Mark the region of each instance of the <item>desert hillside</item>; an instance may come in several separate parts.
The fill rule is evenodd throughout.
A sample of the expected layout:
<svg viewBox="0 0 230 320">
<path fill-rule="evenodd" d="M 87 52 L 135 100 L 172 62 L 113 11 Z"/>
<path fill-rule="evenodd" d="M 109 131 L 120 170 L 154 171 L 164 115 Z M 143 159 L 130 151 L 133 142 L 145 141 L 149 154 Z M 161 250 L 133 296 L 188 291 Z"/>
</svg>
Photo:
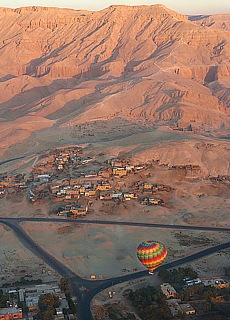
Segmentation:
<svg viewBox="0 0 230 320">
<path fill-rule="evenodd" d="M 120 130 L 124 136 L 146 130 L 163 127 L 172 130 L 187 130 L 201 137 L 205 135 L 211 139 L 228 138 L 230 107 L 230 44 L 229 27 L 230 15 L 201 17 L 186 17 L 161 5 L 151 6 L 111 6 L 99 12 L 93 12 L 41 7 L 27 7 L 15 9 L 0 8 L 0 139 L 0 153 L 4 159 L 27 152 L 26 146 L 34 148 L 39 144 L 41 149 L 71 142 L 94 142 L 108 137 L 99 137 L 93 126 L 89 135 L 78 131 L 84 123 L 99 125 L 101 129 L 105 124 L 117 121 L 111 140 L 115 137 L 120 138 Z M 133 127 L 130 132 L 123 131 L 123 120 Z"/>
<path fill-rule="evenodd" d="M 198 24 L 198 25 L 211 27 L 223 29 L 223 30 L 228 31 L 230 30 L 230 15 L 228 14 L 218 14 L 214 15 L 205 15 L 189 16 L 189 20 L 194 22 Z"/>
</svg>

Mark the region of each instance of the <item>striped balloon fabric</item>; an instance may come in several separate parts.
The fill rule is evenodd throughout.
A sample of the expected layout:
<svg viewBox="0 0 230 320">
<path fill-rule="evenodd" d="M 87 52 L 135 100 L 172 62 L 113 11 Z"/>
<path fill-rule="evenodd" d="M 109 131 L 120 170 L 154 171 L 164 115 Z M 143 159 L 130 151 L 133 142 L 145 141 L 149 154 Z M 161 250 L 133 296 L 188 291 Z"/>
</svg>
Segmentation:
<svg viewBox="0 0 230 320">
<path fill-rule="evenodd" d="M 165 245 L 158 241 L 152 240 L 148 240 L 150 241 L 143 242 L 138 246 L 137 251 L 137 256 L 140 261 L 144 266 L 148 268 L 150 274 L 153 274 L 153 271 L 159 266 L 160 266 L 167 255 L 167 250 L 165 246 Z"/>
</svg>

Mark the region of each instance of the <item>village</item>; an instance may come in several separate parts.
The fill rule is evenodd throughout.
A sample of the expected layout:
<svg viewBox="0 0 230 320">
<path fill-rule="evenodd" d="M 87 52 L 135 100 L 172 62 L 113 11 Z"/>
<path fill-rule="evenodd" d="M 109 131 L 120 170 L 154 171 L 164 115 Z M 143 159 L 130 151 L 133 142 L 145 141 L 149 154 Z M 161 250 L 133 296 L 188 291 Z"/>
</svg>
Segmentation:
<svg viewBox="0 0 230 320">
<path fill-rule="evenodd" d="M 88 213 L 92 213 L 96 202 L 99 201 L 107 206 L 111 203 L 116 203 L 116 205 L 130 201 L 146 206 L 163 205 L 167 205 L 167 201 L 173 191 L 173 187 L 162 183 L 157 183 L 157 176 L 155 175 L 154 168 L 160 165 L 155 161 L 146 163 L 134 164 L 127 158 L 116 158 L 106 159 L 105 154 L 100 154 L 96 157 L 88 156 L 82 147 L 74 146 L 52 150 L 42 155 L 37 163 L 30 172 L 24 173 L 10 174 L 4 173 L 0 175 L 0 199 L 6 197 L 7 200 L 22 197 L 26 195 L 28 202 L 33 204 L 42 203 L 46 204 L 49 209 L 49 213 L 66 218 L 73 218 L 84 216 Z M 166 163 L 164 166 L 166 170 L 172 170 L 176 172 L 187 172 L 191 180 L 196 179 L 200 169 L 198 165 L 180 165 L 169 167 Z M 229 184 L 229 176 L 208 177 L 212 183 L 222 183 Z"/>
<path fill-rule="evenodd" d="M 3 301 L 7 299 L 7 301 L 4 308 L 0 307 L 0 319 L 4 320 L 19 319 L 35 319 L 40 312 L 47 305 L 46 298 L 49 303 L 51 309 L 53 308 L 52 312 L 56 316 L 52 319 L 58 320 L 65 319 L 67 314 L 69 319 L 76 319 L 76 316 L 72 313 L 76 313 L 76 309 L 74 303 L 70 297 L 68 290 L 62 284 L 66 281 L 62 278 L 59 283 L 55 282 L 38 284 L 23 285 L 7 288 L 3 288 L 0 297 L 0 301 L 1 305 Z M 54 302 L 52 306 L 52 304 L 52 298 Z M 48 318 L 48 312 L 47 315 Z"/>
<path fill-rule="evenodd" d="M 105 160 L 102 164 L 95 158 L 84 156 L 82 148 L 76 147 L 69 147 L 67 148 L 51 150 L 30 173 L 13 175 L 0 175 L 0 198 L 5 196 L 9 199 L 16 194 L 19 195 L 27 194 L 27 198 L 30 203 L 35 203 L 46 202 L 51 207 L 50 211 L 58 216 L 75 218 L 79 216 L 83 216 L 90 212 L 94 201 L 98 200 L 103 202 L 114 201 L 119 204 L 119 203 L 132 200 L 138 201 L 141 205 L 162 205 L 166 202 L 156 194 L 164 192 L 168 193 L 171 191 L 171 187 L 167 185 L 154 183 L 139 179 L 138 173 L 143 173 L 152 166 L 151 164 L 131 165 L 128 160 L 113 159 Z M 147 178 L 150 178 L 151 174 L 147 173 Z M 132 179 L 128 178 L 132 175 Z"/>
<path fill-rule="evenodd" d="M 107 319 L 106 315 L 111 319 L 131 319 L 139 319 L 136 314 L 137 309 L 140 313 L 140 308 L 145 308 L 145 305 L 141 306 L 139 301 L 133 309 L 128 301 L 129 299 L 133 305 L 134 300 L 137 295 L 142 296 L 142 304 L 146 298 L 146 293 L 155 300 L 158 292 L 158 302 L 155 302 L 157 308 L 161 306 L 159 313 L 154 309 L 155 315 L 152 319 L 156 319 L 160 316 L 164 319 L 203 319 L 224 320 L 228 314 L 229 302 L 229 282 L 222 277 L 204 278 L 197 277 L 197 273 L 191 268 L 186 267 L 177 269 L 167 270 L 160 271 L 158 276 L 154 278 L 154 287 L 151 285 L 152 281 L 145 279 L 134 280 L 124 284 L 116 285 L 111 288 L 101 291 L 98 295 L 94 297 L 92 304 L 92 310 L 95 320 L 102 320 Z M 2 304 L 7 299 L 4 308 L 0 307 L 0 319 L 6 320 L 15 319 L 37 319 L 37 316 L 43 311 L 49 300 L 49 305 L 53 307 L 53 319 L 57 320 L 66 319 L 77 319 L 74 313 L 76 313 L 77 304 L 71 298 L 69 294 L 70 281 L 63 278 L 58 282 L 35 284 L 17 284 L 1 288 L 0 302 Z M 90 290 L 81 285 L 80 290 L 84 296 L 89 294 Z M 144 286 L 145 281 L 149 286 Z M 151 312 L 150 308 L 146 312 Z"/>
</svg>

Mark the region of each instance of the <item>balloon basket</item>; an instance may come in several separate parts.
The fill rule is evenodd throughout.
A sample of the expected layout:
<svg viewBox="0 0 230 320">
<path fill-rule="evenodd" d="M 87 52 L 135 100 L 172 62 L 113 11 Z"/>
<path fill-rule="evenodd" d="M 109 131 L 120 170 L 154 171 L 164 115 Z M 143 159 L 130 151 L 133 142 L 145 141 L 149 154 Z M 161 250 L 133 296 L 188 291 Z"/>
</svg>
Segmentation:
<svg viewBox="0 0 230 320">
<path fill-rule="evenodd" d="M 149 270 L 149 274 L 152 275 L 155 273 L 150 271 Z"/>
</svg>

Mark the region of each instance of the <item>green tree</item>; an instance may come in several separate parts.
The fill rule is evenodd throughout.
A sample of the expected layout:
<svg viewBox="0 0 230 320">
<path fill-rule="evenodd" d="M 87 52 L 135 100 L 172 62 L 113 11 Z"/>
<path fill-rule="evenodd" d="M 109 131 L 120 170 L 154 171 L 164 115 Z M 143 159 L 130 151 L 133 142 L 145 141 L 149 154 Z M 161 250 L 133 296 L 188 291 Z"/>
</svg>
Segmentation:
<svg viewBox="0 0 230 320">
<path fill-rule="evenodd" d="M 54 319 L 55 309 L 56 308 L 60 305 L 59 298 L 49 293 L 47 294 L 41 295 L 39 299 L 38 304 L 39 311 L 37 315 L 37 319 L 40 320 L 52 320 Z"/>
<path fill-rule="evenodd" d="M 71 284 L 70 279 L 61 278 L 59 285 L 60 289 L 67 294 L 68 293 L 70 293 L 71 289 Z"/>
<path fill-rule="evenodd" d="M 37 320 L 54 320 L 55 318 L 51 310 L 47 310 L 43 312 L 39 312 L 37 315 Z"/>
<path fill-rule="evenodd" d="M 135 307 L 136 308 L 139 315 L 143 320 L 158 320 L 171 319 L 171 314 L 168 306 L 164 298 L 163 294 L 160 293 L 162 292 L 155 290 L 157 289 L 151 286 L 147 287 L 138 289 L 135 291 L 130 291 L 127 296 L 132 302 L 132 303 Z"/>
<path fill-rule="evenodd" d="M 6 307 L 6 304 L 8 300 L 8 296 L 6 294 L 5 296 L 2 289 L 0 289 L 0 308 L 2 308 Z"/>
</svg>

